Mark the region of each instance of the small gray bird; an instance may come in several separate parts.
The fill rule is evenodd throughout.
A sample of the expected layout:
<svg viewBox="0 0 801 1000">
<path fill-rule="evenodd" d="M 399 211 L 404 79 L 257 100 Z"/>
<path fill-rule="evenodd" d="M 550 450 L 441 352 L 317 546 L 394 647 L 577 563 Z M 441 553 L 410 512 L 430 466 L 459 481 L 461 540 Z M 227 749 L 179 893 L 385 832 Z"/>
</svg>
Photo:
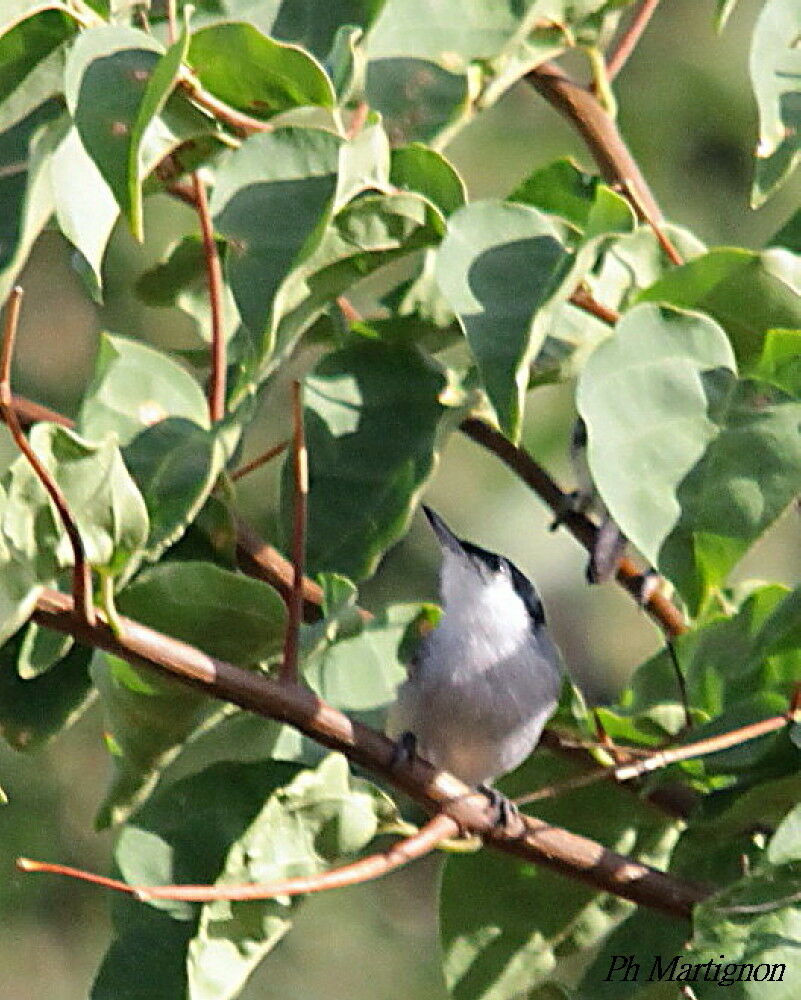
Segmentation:
<svg viewBox="0 0 801 1000">
<path fill-rule="evenodd" d="M 397 703 L 391 711 L 387 729 L 390 735 L 411 742 L 419 755 L 473 786 L 482 786 L 519 765 L 537 744 L 544 725 L 557 705 L 561 684 L 562 666 L 559 651 L 547 633 L 542 604 L 532 583 L 509 560 L 456 537 L 433 509 L 423 508 L 441 545 L 440 593 L 444 614 L 436 628 L 423 637 L 406 681 L 399 686 Z"/>
</svg>

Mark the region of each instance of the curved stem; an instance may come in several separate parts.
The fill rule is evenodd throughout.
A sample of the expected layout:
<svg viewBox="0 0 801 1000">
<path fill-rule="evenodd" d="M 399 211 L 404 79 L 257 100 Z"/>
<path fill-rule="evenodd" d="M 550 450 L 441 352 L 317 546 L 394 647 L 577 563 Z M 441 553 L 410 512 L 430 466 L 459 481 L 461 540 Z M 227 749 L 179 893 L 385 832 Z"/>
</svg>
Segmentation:
<svg viewBox="0 0 801 1000">
<path fill-rule="evenodd" d="M 25 436 L 16 413 L 11 386 L 11 366 L 23 292 L 22 288 L 17 285 L 12 291 L 6 306 L 6 311 L 0 368 L 0 415 L 8 427 L 16 446 L 26 458 L 57 510 L 73 551 L 72 591 L 76 606 L 87 623 L 95 624 L 95 612 L 92 597 L 92 579 L 91 568 L 86 556 L 81 535 L 66 498 L 50 472 L 35 453 Z"/>
<path fill-rule="evenodd" d="M 620 37 L 606 64 L 606 80 L 611 83 L 619 73 L 633 52 L 661 0 L 644 0 L 624 32 Z"/>
<path fill-rule="evenodd" d="M 213 229 L 205 186 L 195 171 L 192 175 L 192 186 L 196 209 L 200 223 L 206 270 L 206 274 L 211 314 L 211 367 L 209 391 L 209 413 L 211 422 L 216 423 L 223 419 L 225 411 L 226 375 L 226 350 L 223 317 L 223 278 L 219 255 Z"/>
<path fill-rule="evenodd" d="M 646 222 L 644 211 L 658 223 L 662 218 L 661 210 L 638 166 L 628 149 L 614 121 L 593 94 L 585 87 L 575 82 L 556 64 L 545 62 L 527 74 L 526 79 L 549 103 L 573 124 L 595 159 L 602 174 L 607 181 L 626 190 L 629 183 L 637 196 L 636 210 Z"/>
</svg>

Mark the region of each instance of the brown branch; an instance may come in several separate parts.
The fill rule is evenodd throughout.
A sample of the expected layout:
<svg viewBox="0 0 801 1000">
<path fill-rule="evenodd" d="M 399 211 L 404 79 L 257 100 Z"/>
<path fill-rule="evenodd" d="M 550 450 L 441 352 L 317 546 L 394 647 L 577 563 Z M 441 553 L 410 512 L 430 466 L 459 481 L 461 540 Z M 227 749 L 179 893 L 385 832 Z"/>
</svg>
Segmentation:
<svg viewBox="0 0 801 1000">
<path fill-rule="evenodd" d="M 575 127 L 595 159 L 602 174 L 607 181 L 626 190 L 634 190 L 638 198 L 634 209 L 642 215 L 643 210 L 657 222 L 662 221 L 662 213 L 636 162 L 627 147 L 614 121 L 590 90 L 574 81 L 557 65 L 546 61 L 526 75 L 526 79 L 541 95 Z"/>
<path fill-rule="evenodd" d="M 607 79 L 611 83 L 619 73 L 633 52 L 661 0 L 644 0 L 631 20 L 625 31 L 620 37 L 612 53 L 606 61 L 606 73 Z"/>
<path fill-rule="evenodd" d="M 206 191 L 198 172 L 193 172 L 192 177 L 193 192 L 201 229 L 211 316 L 211 367 L 209 391 L 209 411 L 211 423 L 217 423 L 222 420 L 225 414 L 226 372 L 226 350 L 223 317 L 223 277 L 217 245 L 215 240 Z"/>
<path fill-rule="evenodd" d="M 358 860 L 352 863 L 314 875 L 289 878 L 269 883 L 232 886 L 181 885 L 152 887 L 136 887 L 135 896 L 144 901 L 152 899 L 168 899 L 194 902 L 259 900 L 282 895 L 293 896 L 347 887 L 376 879 L 429 853 L 442 841 L 459 835 L 459 828 L 453 819 L 443 813 L 438 813 L 414 834 L 383 851 Z"/>
<path fill-rule="evenodd" d="M 292 561 L 293 571 L 292 584 L 287 602 L 288 618 L 283 656 L 279 676 L 285 683 L 298 683 L 298 649 L 299 631 L 303 613 L 303 592 L 308 484 L 308 464 L 304 430 L 302 391 L 301 383 L 295 379 L 292 384 L 293 439 L 293 508 Z"/>
<path fill-rule="evenodd" d="M 219 99 L 204 89 L 194 77 L 188 73 L 178 82 L 181 89 L 198 105 L 220 122 L 240 134 L 246 136 L 257 133 L 274 131 L 273 125 L 239 111 Z"/>
<path fill-rule="evenodd" d="M 544 469 L 523 449 L 513 444 L 501 433 L 482 420 L 469 418 L 459 426 L 464 434 L 494 454 L 542 499 L 570 532 L 589 552 L 593 550 L 598 529 L 584 514 L 567 509 L 566 495 Z M 685 633 L 687 626 L 679 609 L 659 591 L 652 591 L 644 607 L 669 638 Z M 643 575 L 629 557 L 623 557 L 617 564 L 616 579 L 639 604 L 642 591 Z"/>
<path fill-rule="evenodd" d="M 176 41 L 178 33 L 177 20 L 177 0 L 166 0 L 167 26 L 167 41 L 170 46 Z"/>
<path fill-rule="evenodd" d="M 288 441 L 283 441 L 269 449 L 249 462 L 230 473 L 230 477 L 231 481 L 235 482 L 260 468 L 285 451 L 288 446 Z"/>
<path fill-rule="evenodd" d="M 76 606 L 86 621 L 92 625 L 96 619 L 92 597 L 92 575 L 79 530 L 70 510 L 66 497 L 48 469 L 43 464 L 30 445 L 17 418 L 11 386 L 11 366 L 23 292 L 22 288 L 18 286 L 12 290 L 6 307 L 2 352 L 0 360 L 0 415 L 7 425 L 17 447 L 25 457 L 56 508 L 71 545 L 73 553 L 72 591 Z"/>
<path fill-rule="evenodd" d="M 651 753 L 643 759 L 623 764 L 591 771 L 524 795 L 513 800 L 518 806 L 553 797 L 564 792 L 591 785 L 601 780 L 608 779 L 618 782 L 626 782 L 678 762 L 705 756 L 745 743 L 777 731 L 798 720 L 798 711 L 791 707 L 786 713 L 743 726 L 709 738 Z M 625 752 L 633 748 L 624 747 Z"/>
<path fill-rule="evenodd" d="M 464 831 L 482 835 L 492 847 L 567 875 L 601 891 L 611 893 L 680 918 L 689 918 L 693 905 L 709 895 L 708 887 L 678 879 L 621 855 L 589 839 L 523 814 L 515 830 L 495 824 L 495 811 L 484 794 L 471 789 L 447 772 L 438 771 L 418 757 L 398 763 L 396 745 L 381 733 L 351 719 L 318 698 L 311 690 L 251 672 L 214 658 L 185 643 L 172 639 L 129 619 L 123 619 L 119 636 L 101 620 L 91 625 L 74 615 L 74 603 L 69 596 L 46 588 L 40 596 L 32 619 L 41 626 L 74 636 L 79 642 L 111 653 L 131 663 L 147 666 L 247 710 L 291 725 L 322 745 L 346 755 L 352 762 L 386 778 L 433 813 L 444 812 Z"/>
</svg>

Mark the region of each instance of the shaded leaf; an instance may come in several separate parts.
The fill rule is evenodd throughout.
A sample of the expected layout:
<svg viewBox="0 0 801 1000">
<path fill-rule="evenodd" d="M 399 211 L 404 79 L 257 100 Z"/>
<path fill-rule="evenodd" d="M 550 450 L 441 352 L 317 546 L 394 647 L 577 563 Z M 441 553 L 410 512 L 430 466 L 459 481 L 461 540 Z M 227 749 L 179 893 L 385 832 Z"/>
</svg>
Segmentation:
<svg viewBox="0 0 801 1000">
<path fill-rule="evenodd" d="M 556 226 L 545 215 L 527 206 L 488 201 L 471 203 L 453 214 L 449 221 L 448 232 L 437 254 L 436 275 L 441 291 L 457 315 L 478 366 L 483 383 L 503 430 L 514 441 L 519 436 L 530 361 L 541 345 L 545 332 L 536 322 L 538 313 L 558 292 L 573 261 Z M 515 288 L 516 294 L 510 297 L 509 288 Z"/>
<path fill-rule="evenodd" d="M 34 622 L 29 622 L 25 630 L 19 654 L 17 666 L 19 675 L 23 680 L 30 680 L 46 672 L 66 656 L 72 647 L 74 640 L 70 635 L 60 633 L 41 627 Z"/>
<path fill-rule="evenodd" d="M 0 136 L 0 301 L 5 301 L 15 283 L 33 245 L 52 213 L 54 209 L 50 175 L 51 157 L 65 132 L 65 123 L 59 120 L 53 121 L 62 111 L 56 101 L 48 101 Z"/>
<path fill-rule="evenodd" d="M 150 529 L 145 550 L 146 557 L 154 561 L 170 546 L 177 542 L 203 507 L 225 465 L 226 453 L 218 434 L 184 418 L 168 417 L 138 434 L 124 449 L 125 461 L 144 498 L 150 521 Z"/>
<path fill-rule="evenodd" d="M 231 244 L 226 259 L 226 271 L 242 318 L 254 335 L 262 340 L 261 351 L 266 356 L 273 346 L 269 324 L 275 295 L 289 271 L 311 253 L 318 244 L 329 215 L 335 190 L 340 140 L 329 133 L 310 129 L 289 128 L 251 137 L 220 166 L 210 205 L 217 229 Z"/>
<path fill-rule="evenodd" d="M 368 64 L 366 80 L 366 97 L 370 105 L 382 114 L 391 144 L 396 145 L 419 141 L 444 143 L 447 132 L 468 114 L 470 93 L 468 77 L 465 72 L 452 72 L 434 62 L 417 58 L 398 57 L 371 59 Z"/>
<path fill-rule="evenodd" d="M 163 563 L 145 570 L 119 594 L 117 601 L 119 610 L 130 617 L 159 631 L 198 646 L 212 656 L 239 664 L 251 664 L 275 655 L 282 647 L 286 618 L 285 605 L 278 593 L 266 583 L 222 568 L 210 563 L 186 561 Z"/>
<path fill-rule="evenodd" d="M 0 649 L 0 731 L 4 739 L 16 750 L 39 750 L 50 740 L 72 724 L 88 705 L 93 696 L 88 669 L 93 652 L 85 647 L 75 645 L 53 669 L 30 679 L 24 679 L 17 673 L 17 663 L 23 638 L 21 632 Z"/>
<path fill-rule="evenodd" d="M 444 370 L 411 347 L 365 341 L 326 356 L 306 380 L 305 403 L 310 485 L 307 554 L 310 570 L 342 573 L 356 580 L 370 576 L 385 549 L 404 534 L 418 497 L 433 470 L 437 454 L 439 423 L 446 411 L 439 397 L 448 384 Z M 291 489 L 285 477 L 282 503 L 286 514 L 291 508 Z"/>
<path fill-rule="evenodd" d="M 445 218 L 464 204 L 468 198 L 464 182 L 450 162 L 443 155 L 421 143 L 412 144 L 392 150 L 390 179 L 395 186 L 421 194 L 434 204 Z"/>
</svg>

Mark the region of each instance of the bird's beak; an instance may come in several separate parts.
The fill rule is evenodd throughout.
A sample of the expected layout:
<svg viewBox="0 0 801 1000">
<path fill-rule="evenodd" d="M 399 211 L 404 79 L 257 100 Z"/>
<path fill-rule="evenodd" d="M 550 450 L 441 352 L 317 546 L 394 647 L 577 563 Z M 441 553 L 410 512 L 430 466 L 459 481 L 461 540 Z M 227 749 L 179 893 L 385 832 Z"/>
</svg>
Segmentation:
<svg viewBox="0 0 801 1000">
<path fill-rule="evenodd" d="M 461 541 L 457 538 L 438 514 L 430 508 L 423 504 L 422 508 L 442 548 L 460 554 L 464 555 L 464 550 Z"/>
</svg>

